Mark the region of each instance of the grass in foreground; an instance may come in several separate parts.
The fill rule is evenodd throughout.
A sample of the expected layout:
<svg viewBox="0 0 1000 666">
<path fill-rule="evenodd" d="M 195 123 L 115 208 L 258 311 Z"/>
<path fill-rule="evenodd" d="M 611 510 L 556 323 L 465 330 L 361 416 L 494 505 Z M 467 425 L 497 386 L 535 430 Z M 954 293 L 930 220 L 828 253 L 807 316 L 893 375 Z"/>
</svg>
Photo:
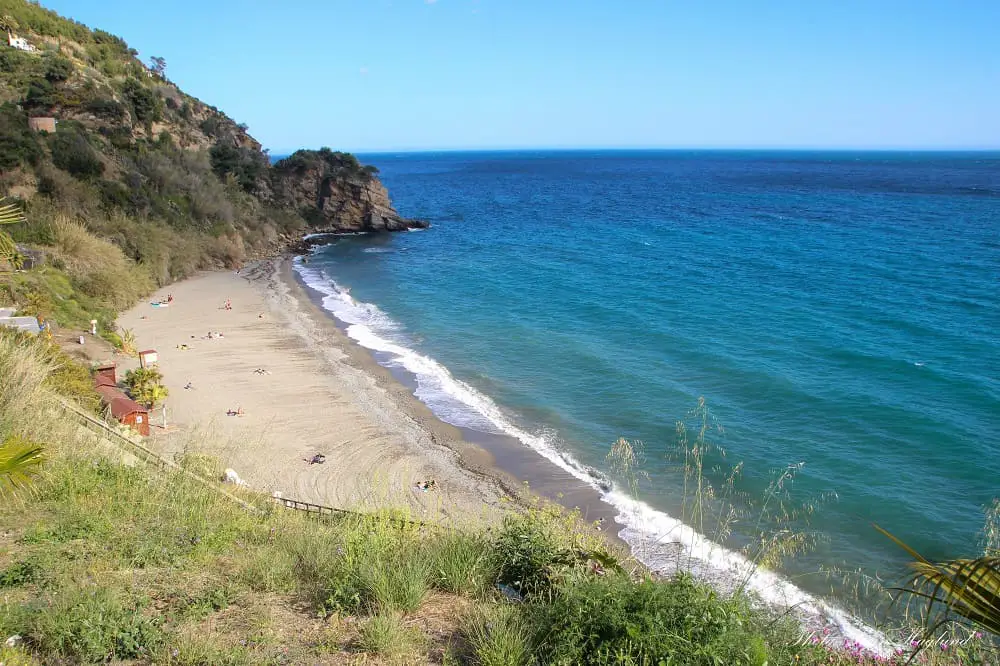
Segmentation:
<svg viewBox="0 0 1000 666">
<path fill-rule="evenodd" d="M 398 514 L 348 515 L 322 521 L 280 508 L 255 495 L 246 496 L 263 510 L 257 515 L 179 474 L 158 474 L 99 456 L 89 436 L 67 426 L 52 407 L 54 395 L 44 381 L 47 359 L 34 345 L 0 334 L 0 440 L 11 435 L 44 445 L 49 458 L 29 492 L 8 496 L 0 509 L 0 637 L 22 636 L 23 645 L 4 651 L 4 663 L 270 664 L 419 663 L 506 666 L 537 664 L 854 664 L 874 661 L 810 643 L 793 623 L 762 610 L 744 596 L 724 597 L 686 576 L 656 582 L 638 573 L 602 571 L 588 555 L 599 542 L 596 532 L 561 512 L 544 507 L 507 517 L 499 529 L 464 532 L 426 528 L 400 521 Z M 934 654 L 935 663 L 985 663 L 969 650 L 966 660 Z"/>
</svg>

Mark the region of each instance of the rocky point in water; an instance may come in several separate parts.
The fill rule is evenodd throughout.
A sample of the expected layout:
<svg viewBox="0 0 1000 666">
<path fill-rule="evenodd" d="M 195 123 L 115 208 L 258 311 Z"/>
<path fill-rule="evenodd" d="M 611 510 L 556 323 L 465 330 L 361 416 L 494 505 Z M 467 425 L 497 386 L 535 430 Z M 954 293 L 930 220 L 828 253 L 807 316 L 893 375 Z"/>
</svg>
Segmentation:
<svg viewBox="0 0 1000 666">
<path fill-rule="evenodd" d="M 307 220 L 311 233 L 331 233 L 397 231 L 428 227 L 428 222 L 404 218 L 393 208 L 387 190 L 377 177 L 377 167 L 362 166 L 353 155 L 324 148 L 318 151 L 301 150 L 275 163 L 268 174 L 267 182 L 257 190 L 278 204 L 294 208 Z"/>
</svg>

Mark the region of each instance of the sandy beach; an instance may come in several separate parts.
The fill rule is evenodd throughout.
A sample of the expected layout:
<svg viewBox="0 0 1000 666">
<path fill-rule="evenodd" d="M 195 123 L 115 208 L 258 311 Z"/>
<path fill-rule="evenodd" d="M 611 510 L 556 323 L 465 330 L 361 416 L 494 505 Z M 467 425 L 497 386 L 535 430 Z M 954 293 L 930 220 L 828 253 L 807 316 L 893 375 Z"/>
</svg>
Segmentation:
<svg viewBox="0 0 1000 666">
<path fill-rule="evenodd" d="M 464 441 L 458 430 L 441 422 L 386 370 L 353 343 L 297 291 L 286 262 L 268 261 L 250 267 L 238 276 L 231 272 L 210 273 L 164 288 L 120 317 L 119 326 L 134 330 L 139 349 L 156 349 L 169 396 L 166 402 L 166 429 L 159 408 L 151 415 L 154 428 L 147 445 L 169 457 L 186 451 L 210 454 L 235 471 L 255 489 L 303 501 L 341 508 L 406 507 L 417 517 L 441 520 L 496 519 L 512 487 L 496 469 L 488 453 Z M 174 297 L 168 308 L 150 305 L 170 294 Z M 436 488 L 427 492 L 416 487 L 416 483 L 434 480 Z M 326 457 L 323 464 L 309 464 L 317 453 Z M 120 374 L 135 362 L 120 362 Z"/>
</svg>

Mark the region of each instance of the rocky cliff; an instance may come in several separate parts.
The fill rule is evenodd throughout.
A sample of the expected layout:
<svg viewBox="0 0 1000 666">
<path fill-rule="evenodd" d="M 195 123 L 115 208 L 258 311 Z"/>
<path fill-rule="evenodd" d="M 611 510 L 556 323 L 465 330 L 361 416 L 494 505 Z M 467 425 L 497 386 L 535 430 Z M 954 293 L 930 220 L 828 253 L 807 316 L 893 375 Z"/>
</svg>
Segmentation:
<svg viewBox="0 0 1000 666">
<path fill-rule="evenodd" d="M 275 164 L 257 188 L 261 195 L 275 204 L 292 208 L 305 218 L 313 232 L 397 231 L 428 226 L 424 221 L 402 218 L 392 205 L 387 190 L 376 176 L 377 170 L 372 167 L 361 166 L 353 155 L 337 152 L 325 148 L 318 151 L 299 151 Z"/>
</svg>

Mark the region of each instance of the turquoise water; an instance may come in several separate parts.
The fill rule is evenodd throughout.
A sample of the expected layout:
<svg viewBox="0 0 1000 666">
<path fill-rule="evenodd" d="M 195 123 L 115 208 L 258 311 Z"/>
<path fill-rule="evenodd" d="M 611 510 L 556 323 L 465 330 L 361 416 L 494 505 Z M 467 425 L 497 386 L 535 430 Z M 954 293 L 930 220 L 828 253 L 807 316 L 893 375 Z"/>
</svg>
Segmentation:
<svg viewBox="0 0 1000 666">
<path fill-rule="evenodd" d="M 318 250 L 303 273 L 307 283 L 326 291 L 326 306 L 348 324 L 351 335 L 416 373 L 420 395 L 445 421 L 489 432 L 510 431 L 568 465 L 600 469 L 623 491 L 604 459 L 617 437 L 643 440 L 648 474 L 635 498 L 665 514 L 680 518 L 678 476 L 664 458 L 675 444 L 675 425 L 703 396 L 725 431 L 714 439 L 729 452 L 722 466 L 744 463 L 739 489 L 759 497 L 778 469 L 804 462 L 793 487 L 795 497 L 819 503 L 810 524 L 823 538 L 793 569 L 799 574 L 834 565 L 892 574 L 905 558 L 869 525 L 875 520 L 932 558 L 974 552 L 985 506 L 1000 490 L 1000 155 L 694 152 L 511 153 L 378 155 L 365 158 L 378 166 L 401 214 L 429 219 L 433 226 L 425 232 L 343 238 Z M 656 520 L 633 520 L 629 540 L 656 529 Z M 807 575 L 796 583 L 819 592 L 829 584 Z M 711 474 L 717 485 L 725 478 L 722 469 Z"/>
</svg>

